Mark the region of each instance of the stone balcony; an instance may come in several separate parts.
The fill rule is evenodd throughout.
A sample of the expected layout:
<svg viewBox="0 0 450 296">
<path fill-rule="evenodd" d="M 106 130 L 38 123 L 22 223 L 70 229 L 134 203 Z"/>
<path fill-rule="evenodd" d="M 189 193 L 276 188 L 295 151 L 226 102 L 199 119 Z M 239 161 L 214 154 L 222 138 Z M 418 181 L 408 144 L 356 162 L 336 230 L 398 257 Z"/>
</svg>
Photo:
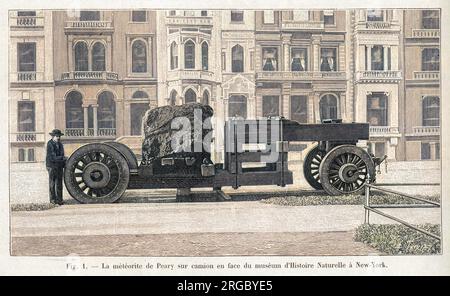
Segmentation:
<svg viewBox="0 0 450 296">
<path fill-rule="evenodd" d="M 211 26 L 213 25 L 213 21 L 212 17 L 200 16 L 167 16 L 165 20 L 166 21 L 166 25 L 170 25 L 189 26 Z"/>
<path fill-rule="evenodd" d="M 11 28 L 22 29 L 39 28 L 43 28 L 44 24 L 44 17 L 42 16 L 14 16 L 10 18 L 10 24 Z"/>
<path fill-rule="evenodd" d="M 304 31 L 319 30 L 324 30 L 325 27 L 323 21 L 322 22 L 318 21 L 302 21 L 288 20 L 284 20 L 281 25 L 281 28 L 286 31 L 292 30 L 297 31 L 301 30 L 299 31 L 306 30 Z"/>
<path fill-rule="evenodd" d="M 369 133 L 370 137 L 390 137 L 395 136 L 399 137 L 400 136 L 398 127 L 386 126 L 370 126 L 369 129 Z"/>
<path fill-rule="evenodd" d="M 387 82 L 398 82 L 402 79 L 401 75 L 401 71 L 391 70 L 384 71 L 382 70 L 372 70 L 368 71 L 360 71 L 356 72 L 356 79 L 357 81 L 366 82 L 376 82 L 374 83 L 382 82 L 380 83 Z"/>
<path fill-rule="evenodd" d="M 256 73 L 256 79 L 261 80 L 311 80 L 309 81 L 318 80 L 322 80 L 326 79 L 333 80 L 339 79 L 340 80 L 346 80 L 346 72 L 326 71 L 321 72 L 303 71 L 261 71 Z"/>
<path fill-rule="evenodd" d="M 440 71 L 414 71 L 413 74 L 413 79 L 420 80 L 439 80 L 440 78 Z"/>
<path fill-rule="evenodd" d="M 356 31 L 361 32 L 374 31 L 374 32 L 378 31 L 382 32 L 383 31 L 400 31 L 400 27 L 398 23 L 394 22 L 380 21 L 361 21 L 357 23 L 356 27 Z"/>
<path fill-rule="evenodd" d="M 116 136 L 116 129 L 114 128 L 100 128 L 96 131 L 92 128 L 85 129 L 83 128 L 66 128 L 64 133 L 66 137 L 70 138 L 91 137 L 98 137 L 115 138 Z"/>
<path fill-rule="evenodd" d="M 61 77 L 61 81 L 69 81 L 74 80 L 89 81 L 93 80 L 98 81 L 105 81 L 110 80 L 115 81 L 119 80 L 118 74 L 114 72 L 100 71 L 73 71 L 71 72 L 66 72 L 62 73 Z"/>
<path fill-rule="evenodd" d="M 407 134 L 407 136 L 440 136 L 440 127 L 438 126 L 417 126 L 412 128 L 412 133 Z"/>
<path fill-rule="evenodd" d="M 107 33 L 111 33 L 115 30 L 113 26 L 112 21 L 66 21 L 64 29 L 66 33 L 72 33 L 74 34 L 79 33 L 94 32 Z"/>
<path fill-rule="evenodd" d="M 167 76 L 167 80 L 169 81 L 182 80 L 204 80 L 213 81 L 215 80 L 214 73 L 209 71 L 197 70 L 169 70 Z"/>
<path fill-rule="evenodd" d="M 45 140 L 45 133 L 43 132 L 37 132 L 32 131 L 28 132 L 19 132 L 11 133 L 11 137 L 10 139 L 11 143 L 29 143 L 44 142 Z"/>
<path fill-rule="evenodd" d="M 440 38 L 440 30 L 438 29 L 412 29 L 412 33 L 411 37 L 414 38 Z"/>
<path fill-rule="evenodd" d="M 43 82 L 44 80 L 44 72 L 28 71 L 24 72 L 20 72 L 10 73 L 10 82 L 12 83 L 23 82 L 21 83 L 34 82 Z"/>
</svg>

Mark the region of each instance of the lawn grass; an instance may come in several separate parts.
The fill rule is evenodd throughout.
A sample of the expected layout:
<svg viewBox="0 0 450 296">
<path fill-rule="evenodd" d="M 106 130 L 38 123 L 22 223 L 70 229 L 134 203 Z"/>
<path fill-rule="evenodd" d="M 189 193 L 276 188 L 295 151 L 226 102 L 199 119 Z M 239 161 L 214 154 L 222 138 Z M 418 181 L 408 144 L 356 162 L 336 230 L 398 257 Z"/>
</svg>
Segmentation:
<svg viewBox="0 0 450 296">
<path fill-rule="evenodd" d="M 380 251 L 389 255 L 427 255 L 440 254 L 441 250 L 441 246 L 440 241 L 403 225 L 395 224 L 363 224 L 356 229 L 354 239 L 355 241 L 362 242 Z M 440 235 L 440 225 L 432 224 L 425 224 L 416 226 L 436 235 Z"/>
<path fill-rule="evenodd" d="M 364 195 L 350 195 L 332 196 L 328 195 L 324 192 L 313 192 L 306 194 L 303 192 L 299 194 L 289 194 L 284 196 L 280 195 L 265 198 L 260 201 L 264 203 L 285 206 L 304 206 L 327 205 L 363 205 L 365 200 Z M 376 191 L 372 191 L 370 201 L 371 205 L 378 204 L 423 204 L 422 202 L 402 197 L 398 195 Z M 417 196 L 424 199 L 437 202 L 440 202 L 440 195 L 431 195 L 429 196 Z"/>
</svg>

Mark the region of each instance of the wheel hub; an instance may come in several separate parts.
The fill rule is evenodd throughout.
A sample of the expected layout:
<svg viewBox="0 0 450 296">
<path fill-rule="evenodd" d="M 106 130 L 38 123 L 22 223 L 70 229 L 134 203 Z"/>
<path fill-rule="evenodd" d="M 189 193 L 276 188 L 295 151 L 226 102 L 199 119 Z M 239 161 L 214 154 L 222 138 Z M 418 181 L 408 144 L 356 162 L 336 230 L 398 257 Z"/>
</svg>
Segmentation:
<svg viewBox="0 0 450 296">
<path fill-rule="evenodd" d="M 348 164 L 343 164 L 339 169 L 339 176 L 340 180 L 347 183 L 351 183 L 356 182 L 359 176 L 358 171 L 358 169 L 356 165 L 351 163 L 346 163 Z"/>
<path fill-rule="evenodd" d="M 100 162 L 91 162 L 84 168 L 82 177 L 87 186 L 93 189 L 102 188 L 106 186 L 109 183 L 111 176 L 109 168 L 104 164 Z"/>
</svg>

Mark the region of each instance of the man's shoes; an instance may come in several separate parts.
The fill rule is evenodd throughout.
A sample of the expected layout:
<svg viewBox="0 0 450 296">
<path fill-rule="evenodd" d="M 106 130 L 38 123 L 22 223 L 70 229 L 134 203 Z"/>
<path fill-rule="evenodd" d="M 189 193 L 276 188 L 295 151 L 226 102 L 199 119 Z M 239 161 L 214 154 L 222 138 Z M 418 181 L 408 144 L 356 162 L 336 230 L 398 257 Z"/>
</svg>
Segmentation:
<svg viewBox="0 0 450 296">
<path fill-rule="evenodd" d="M 57 204 L 59 205 L 63 205 L 65 203 L 62 201 L 58 201 Z"/>
</svg>

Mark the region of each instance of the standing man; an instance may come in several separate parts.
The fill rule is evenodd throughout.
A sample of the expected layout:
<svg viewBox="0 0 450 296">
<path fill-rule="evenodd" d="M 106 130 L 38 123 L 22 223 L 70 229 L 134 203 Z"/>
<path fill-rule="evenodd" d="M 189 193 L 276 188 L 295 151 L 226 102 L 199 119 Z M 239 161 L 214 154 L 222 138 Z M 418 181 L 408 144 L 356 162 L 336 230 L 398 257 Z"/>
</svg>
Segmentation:
<svg viewBox="0 0 450 296">
<path fill-rule="evenodd" d="M 64 155 L 64 150 L 63 145 L 60 141 L 60 139 L 63 134 L 59 129 L 55 129 L 49 134 L 53 137 L 47 143 L 46 165 L 49 175 L 49 185 L 50 203 L 62 205 L 63 203 L 63 187 L 62 182 L 63 174 L 63 170 L 65 166 L 66 157 Z"/>
</svg>

